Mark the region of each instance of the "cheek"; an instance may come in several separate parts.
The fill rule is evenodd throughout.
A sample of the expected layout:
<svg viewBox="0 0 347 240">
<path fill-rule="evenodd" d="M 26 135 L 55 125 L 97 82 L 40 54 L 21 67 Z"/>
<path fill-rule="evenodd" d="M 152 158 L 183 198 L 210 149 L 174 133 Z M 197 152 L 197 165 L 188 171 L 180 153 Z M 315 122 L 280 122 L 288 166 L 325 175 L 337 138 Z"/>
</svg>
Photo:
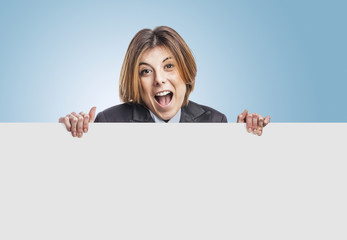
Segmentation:
<svg viewBox="0 0 347 240">
<path fill-rule="evenodd" d="M 182 94 L 181 92 L 182 96 L 181 94 L 181 99 L 183 102 L 186 94 L 186 88 L 184 85 L 182 88 Z"/>
<path fill-rule="evenodd" d="M 175 87 L 178 92 L 179 95 L 181 96 L 181 95 L 185 96 L 186 90 L 186 85 L 182 79 L 181 78 L 178 72 L 179 71 L 175 71 L 173 74 L 172 79 L 174 80 L 173 83 L 176 87 Z"/>
<path fill-rule="evenodd" d="M 186 87 L 185 83 L 182 81 L 179 83 L 178 89 L 180 97 L 183 98 L 185 97 L 186 91 L 187 90 Z"/>
<path fill-rule="evenodd" d="M 141 87 L 140 91 L 141 89 L 141 94 L 143 95 L 147 95 L 150 91 L 150 87 L 146 81 L 145 80 L 141 80 Z"/>
</svg>

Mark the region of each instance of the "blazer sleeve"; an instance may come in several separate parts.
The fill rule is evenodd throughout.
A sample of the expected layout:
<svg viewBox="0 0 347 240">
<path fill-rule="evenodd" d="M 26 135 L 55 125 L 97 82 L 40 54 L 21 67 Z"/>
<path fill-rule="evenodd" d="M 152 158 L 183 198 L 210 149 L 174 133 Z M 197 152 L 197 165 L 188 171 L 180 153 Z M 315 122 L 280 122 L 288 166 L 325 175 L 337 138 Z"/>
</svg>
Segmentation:
<svg viewBox="0 0 347 240">
<path fill-rule="evenodd" d="M 223 113 L 221 122 L 223 122 L 227 123 L 227 118 Z"/>
<path fill-rule="evenodd" d="M 94 121 L 95 122 L 107 122 L 104 114 L 102 113 L 104 112 L 99 112 L 96 117 Z"/>
</svg>

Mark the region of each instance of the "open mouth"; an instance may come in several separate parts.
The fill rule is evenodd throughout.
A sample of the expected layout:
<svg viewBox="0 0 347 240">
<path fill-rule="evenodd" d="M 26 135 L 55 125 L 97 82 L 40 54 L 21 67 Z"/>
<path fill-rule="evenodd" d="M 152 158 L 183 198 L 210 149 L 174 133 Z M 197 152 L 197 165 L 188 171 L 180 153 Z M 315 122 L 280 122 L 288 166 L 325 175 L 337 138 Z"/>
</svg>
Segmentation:
<svg viewBox="0 0 347 240">
<path fill-rule="evenodd" d="M 155 94 L 155 99 L 159 105 L 164 106 L 165 106 L 169 105 L 172 99 L 173 95 L 174 94 L 170 91 L 161 91 L 163 92 L 158 92 L 160 93 Z"/>
</svg>

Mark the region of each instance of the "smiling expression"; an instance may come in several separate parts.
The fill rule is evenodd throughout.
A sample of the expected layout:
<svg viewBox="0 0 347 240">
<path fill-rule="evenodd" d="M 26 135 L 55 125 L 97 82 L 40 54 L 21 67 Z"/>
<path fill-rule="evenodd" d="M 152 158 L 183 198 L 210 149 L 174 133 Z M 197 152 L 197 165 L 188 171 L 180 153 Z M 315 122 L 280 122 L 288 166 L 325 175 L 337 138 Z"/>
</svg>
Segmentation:
<svg viewBox="0 0 347 240">
<path fill-rule="evenodd" d="M 157 47 L 147 50 L 141 57 L 139 62 L 139 73 L 141 84 L 141 99 L 150 110 L 158 117 L 166 121 L 175 116 L 178 111 L 182 106 L 186 92 L 186 85 L 180 76 L 177 65 L 177 63 L 171 52 L 166 47 Z"/>
</svg>

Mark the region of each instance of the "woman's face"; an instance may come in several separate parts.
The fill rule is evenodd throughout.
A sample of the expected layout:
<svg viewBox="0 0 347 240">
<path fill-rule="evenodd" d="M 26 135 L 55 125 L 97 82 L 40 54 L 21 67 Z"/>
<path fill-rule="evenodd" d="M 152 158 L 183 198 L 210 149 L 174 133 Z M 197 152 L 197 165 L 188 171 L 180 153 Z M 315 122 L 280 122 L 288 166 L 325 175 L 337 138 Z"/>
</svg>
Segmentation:
<svg viewBox="0 0 347 240">
<path fill-rule="evenodd" d="M 141 96 L 142 100 L 151 111 L 157 116 L 163 120 L 170 120 L 178 111 L 181 107 L 185 98 L 186 86 L 179 74 L 177 63 L 172 54 L 166 47 L 156 47 L 145 52 L 140 59 L 139 68 L 140 79 L 142 87 L 141 92 Z"/>
</svg>

